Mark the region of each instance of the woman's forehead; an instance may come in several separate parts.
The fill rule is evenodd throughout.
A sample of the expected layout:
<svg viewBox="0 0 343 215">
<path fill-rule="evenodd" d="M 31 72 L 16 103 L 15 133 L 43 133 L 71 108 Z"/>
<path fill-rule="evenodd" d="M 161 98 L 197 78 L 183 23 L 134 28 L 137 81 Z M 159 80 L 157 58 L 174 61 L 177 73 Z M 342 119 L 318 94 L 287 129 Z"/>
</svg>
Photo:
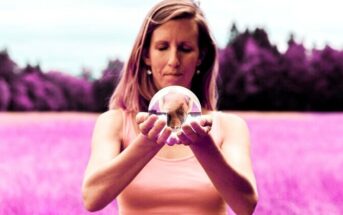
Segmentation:
<svg viewBox="0 0 343 215">
<path fill-rule="evenodd" d="M 161 25 L 155 29 L 152 35 L 152 41 L 162 41 L 167 40 L 165 41 L 174 40 L 179 40 L 192 41 L 198 37 L 198 29 L 197 25 L 193 19 L 179 19 L 175 20 L 171 20 Z"/>
</svg>

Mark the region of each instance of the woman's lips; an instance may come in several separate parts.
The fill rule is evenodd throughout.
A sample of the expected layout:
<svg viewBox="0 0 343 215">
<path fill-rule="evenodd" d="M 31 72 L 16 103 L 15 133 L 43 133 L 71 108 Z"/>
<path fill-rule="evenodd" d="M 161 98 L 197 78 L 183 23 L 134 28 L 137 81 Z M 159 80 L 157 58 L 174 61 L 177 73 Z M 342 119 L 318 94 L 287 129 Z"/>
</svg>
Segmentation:
<svg viewBox="0 0 343 215">
<path fill-rule="evenodd" d="M 164 76 L 180 76 L 183 74 L 181 73 L 168 73 L 164 74 Z"/>
</svg>

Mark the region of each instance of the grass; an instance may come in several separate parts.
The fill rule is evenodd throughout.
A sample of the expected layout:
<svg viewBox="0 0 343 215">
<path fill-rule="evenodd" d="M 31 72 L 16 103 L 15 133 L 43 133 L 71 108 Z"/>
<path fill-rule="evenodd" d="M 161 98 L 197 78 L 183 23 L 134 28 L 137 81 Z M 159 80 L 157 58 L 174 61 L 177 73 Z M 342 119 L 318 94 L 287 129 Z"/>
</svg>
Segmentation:
<svg viewBox="0 0 343 215">
<path fill-rule="evenodd" d="M 256 174 L 260 198 L 255 214 L 343 214 L 343 114 L 338 113 L 328 114 L 301 114 L 293 113 L 289 114 L 269 113 L 240 113 L 247 121 L 251 132 L 253 165 Z M 96 116 L 95 114 L 68 113 L 0 113 L 0 214 L 91 214 L 84 209 L 82 205 L 80 188 L 84 170 L 89 155 L 91 134 Z M 116 206 L 114 202 L 101 211 L 92 214 L 115 214 Z"/>
</svg>

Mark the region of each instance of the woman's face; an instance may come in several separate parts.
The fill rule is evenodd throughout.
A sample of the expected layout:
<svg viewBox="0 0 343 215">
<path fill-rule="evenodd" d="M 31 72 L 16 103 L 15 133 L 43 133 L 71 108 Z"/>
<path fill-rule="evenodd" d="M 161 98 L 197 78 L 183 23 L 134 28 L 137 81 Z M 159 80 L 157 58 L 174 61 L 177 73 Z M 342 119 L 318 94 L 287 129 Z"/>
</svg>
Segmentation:
<svg viewBox="0 0 343 215">
<path fill-rule="evenodd" d="M 197 66 L 201 63 L 199 55 L 198 38 L 198 28 L 196 22 L 190 19 L 180 19 L 169 21 L 155 29 L 152 35 L 151 41 L 148 54 L 144 59 L 146 64 L 151 67 L 154 82 L 159 89 L 172 85 L 177 85 L 189 88 L 191 87 L 191 82 Z"/>
</svg>

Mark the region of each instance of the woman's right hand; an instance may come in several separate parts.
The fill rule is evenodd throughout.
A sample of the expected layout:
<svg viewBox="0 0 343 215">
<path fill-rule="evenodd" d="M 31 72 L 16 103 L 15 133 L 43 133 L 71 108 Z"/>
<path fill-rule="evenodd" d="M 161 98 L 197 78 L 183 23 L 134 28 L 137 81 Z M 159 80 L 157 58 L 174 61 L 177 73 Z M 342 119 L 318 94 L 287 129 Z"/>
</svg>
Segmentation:
<svg viewBox="0 0 343 215">
<path fill-rule="evenodd" d="M 146 112 L 139 112 L 136 116 L 136 121 L 138 125 L 140 132 L 150 141 L 159 144 L 163 144 L 165 143 L 172 132 L 171 128 L 165 125 L 167 124 L 166 120 L 161 119 L 157 116 L 153 114 L 150 114 Z"/>
</svg>

